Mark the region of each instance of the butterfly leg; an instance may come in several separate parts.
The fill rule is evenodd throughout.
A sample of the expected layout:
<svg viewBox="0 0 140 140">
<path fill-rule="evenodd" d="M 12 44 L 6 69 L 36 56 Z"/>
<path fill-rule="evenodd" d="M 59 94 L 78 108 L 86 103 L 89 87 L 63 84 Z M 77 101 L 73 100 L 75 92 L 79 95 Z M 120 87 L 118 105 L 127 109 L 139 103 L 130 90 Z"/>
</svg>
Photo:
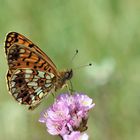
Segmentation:
<svg viewBox="0 0 140 140">
<path fill-rule="evenodd" d="M 70 89 L 71 93 L 76 91 L 74 89 L 73 86 L 72 81 L 70 80 L 69 79 L 71 89 L 70 87 Z"/>
<path fill-rule="evenodd" d="M 67 83 L 66 85 L 67 91 L 68 89 L 69 94 L 73 94 L 74 91 L 73 88 L 71 81 L 70 82 L 70 87 Z"/>
<path fill-rule="evenodd" d="M 56 92 L 54 92 L 53 94 L 52 92 L 53 100 L 55 103 L 57 99 L 56 98 Z"/>
<path fill-rule="evenodd" d="M 55 93 L 51 93 L 53 97 L 54 101 L 56 98 L 56 93 L 54 92 Z"/>
</svg>

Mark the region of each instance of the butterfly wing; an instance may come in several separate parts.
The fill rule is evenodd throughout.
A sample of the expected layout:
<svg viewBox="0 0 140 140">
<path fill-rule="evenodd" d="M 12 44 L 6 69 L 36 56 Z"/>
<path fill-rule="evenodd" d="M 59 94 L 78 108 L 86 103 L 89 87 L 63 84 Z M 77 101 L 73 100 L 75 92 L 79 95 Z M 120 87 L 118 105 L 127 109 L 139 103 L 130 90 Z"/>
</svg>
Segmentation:
<svg viewBox="0 0 140 140">
<path fill-rule="evenodd" d="M 12 44 L 17 44 L 22 45 L 26 47 L 32 51 L 30 52 L 35 52 L 44 58 L 47 63 L 54 69 L 56 69 L 56 66 L 55 65 L 47 55 L 38 47 L 28 39 L 24 36 L 16 32 L 12 32 L 8 33 L 8 34 L 6 38 L 5 45 L 5 51 L 7 56 L 9 51 L 9 49 L 14 45 Z"/>
<path fill-rule="evenodd" d="M 5 44 L 5 50 L 7 57 L 9 68 L 7 75 L 8 85 L 10 92 L 12 95 L 19 103 L 31 106 L 33 106 L 37 105 L 44 96 L 53 90 L 53 84 L 57 76 L 56 66 L 54 64 L 48 56 L 44 53 L 35 45 L 29 40 L 23 36 L 17 33 L 13 32 L 12 32 L 7 35 L 7 36 Z"/>
<path fill-rule="evenodd" d="M 32 68 L 38 70 L 44 71 L 48 71 L 53 73 L 57 73 L 56 68 L 52 67 L 53 66 L 48 63 L 48 62 L 40 53 L 36 52 L 29 48 L 24 45 L 15 43 L 8 49 L 7 53 L 7 57 L 9 68 L 9 70 L 13 71 L 19 68 Z"/>
<path fill-rule="evenodd" d="M 8 84 L 10 92 L 15 99 L 16 100 L 20 103 L 23 104 L 31 106 L 29 107 L 36 106 L 39 102 L 40 104 L 40 100 L 50 92 L 53 88 L 53 81 L 55 78 L 55 76 L 54 75 L 50 73 L 44 72 L 37 70 L 25 68 L 26 69 L 19 69 L 15 70 L 13 74 L 9 77 L 8 78 L 9 83 Z M 8 74 L 9 76 L 9 73 Z"/>
</svg>

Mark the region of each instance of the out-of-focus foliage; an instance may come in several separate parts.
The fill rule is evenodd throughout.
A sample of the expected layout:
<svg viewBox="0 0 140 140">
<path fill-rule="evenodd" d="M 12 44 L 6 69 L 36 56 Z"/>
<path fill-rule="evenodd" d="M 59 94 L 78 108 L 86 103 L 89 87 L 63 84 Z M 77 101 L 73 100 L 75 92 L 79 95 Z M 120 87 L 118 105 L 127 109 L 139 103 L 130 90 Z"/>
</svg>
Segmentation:
<svg viewBox="0 0 140 140">
<path fill-rule="evenodd" d="M 11 31 L 15 31 L 23 34 L 29 38 L 41 48 L 46 53 L 50 56 L 59 69 L 74 67 L 92 62 L 94 67 L 88 67 L 75 70 L 73 80 L 72 80 L 74 88 L 77 91 L 84 92 L 94 99 L 96 106 L 90 114 L 89 123 L 89 127 L 87 132 L 90 136 L 90 140 L 139 140 L 140 138 L 140 85 L 140 0 L 44 0 L 40 1 L 30 0 L 0 0 L 0 80 L 0 140 L 55 140 L 60 138 L 51 136 L 47 133 L 44 126 L 38 122 L 39 114 L 43 109 L 53 102 L 53 96 L 49 95 L 48 100 L 44 99 L 43 103 L 33 112 L 28 111 L 24 106 L 18 105 L 8 93 L 6 85 L 5 77 L 7 69 L 7 64 L 4 52 L 4 39 L 7 32 Z M 80 52 L 71 64 L 71 59 L 74 54 L 77 48 Z M 66 91 L 67 89 L 62 90 Z"/>
</svg>

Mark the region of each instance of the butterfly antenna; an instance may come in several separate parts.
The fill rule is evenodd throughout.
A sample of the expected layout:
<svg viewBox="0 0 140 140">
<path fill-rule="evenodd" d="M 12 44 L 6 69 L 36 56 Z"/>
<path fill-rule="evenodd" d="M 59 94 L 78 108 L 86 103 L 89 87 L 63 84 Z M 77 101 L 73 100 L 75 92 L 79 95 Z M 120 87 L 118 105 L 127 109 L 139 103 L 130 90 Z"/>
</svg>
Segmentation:
<svg viewBox="0 0 140 140">
<path fill-rule="evenodd" d="M 71 61 L 72 63 L 75 57 L 76 57 L 78 53 L 78 49 L 76 49 L 75 53 L 72 58 Z"/>
<path fill-rule="evenodd" d="M 73 68 L 73 70 L 76 70 L 81 68 L 86 67 L 92 66 L 92 63 L 88 63 L 90 64 L 81 65 L 77 67 Z"/>
</svg>

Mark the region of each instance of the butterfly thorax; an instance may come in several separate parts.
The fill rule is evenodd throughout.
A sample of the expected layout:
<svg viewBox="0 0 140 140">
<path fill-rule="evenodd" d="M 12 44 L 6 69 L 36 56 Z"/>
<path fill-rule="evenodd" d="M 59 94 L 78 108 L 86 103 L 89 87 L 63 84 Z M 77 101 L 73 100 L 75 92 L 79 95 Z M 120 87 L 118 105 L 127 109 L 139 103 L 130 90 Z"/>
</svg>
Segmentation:
<svg viewBox="0 0 140 140">
<path fill-rule="evenodd" d="M 67 70 L 59 72 L 59 75 L 57 79 L 56 78 L 55 86 L 55 90 L 62 88 L 64 85 L 65 87 L 65 85 L 68 79 L 69 80 L 72 78 L 73 74 L 73 73 L 72 69 L 69 70 Z"/>
</svg>

